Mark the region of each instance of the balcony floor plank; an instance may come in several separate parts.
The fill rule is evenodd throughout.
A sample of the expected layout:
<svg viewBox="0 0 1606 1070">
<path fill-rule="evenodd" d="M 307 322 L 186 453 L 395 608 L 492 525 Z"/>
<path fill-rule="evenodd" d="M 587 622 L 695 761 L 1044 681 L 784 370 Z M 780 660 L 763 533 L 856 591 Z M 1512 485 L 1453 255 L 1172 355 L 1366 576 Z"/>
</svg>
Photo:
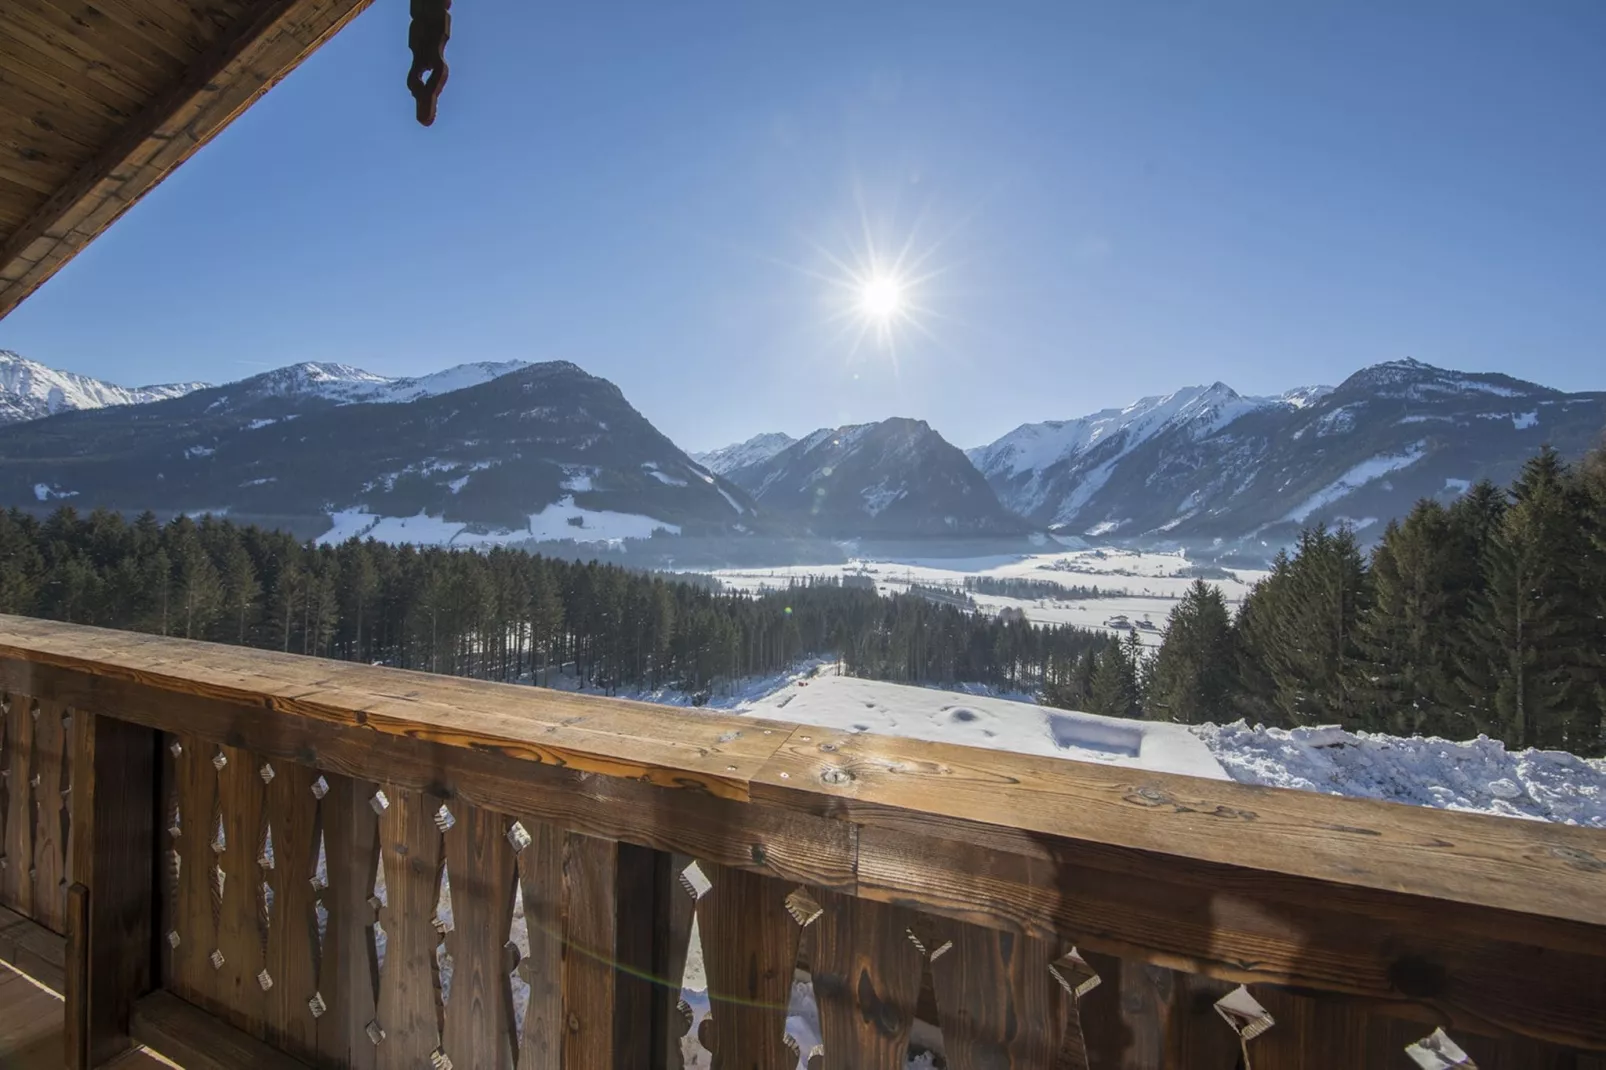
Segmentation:
<svg viewBox="0 0 1606 1070">
<path fill-rule="evenodd" d="M 63 1064 L 64 1045 L 63 1032 L 64 1019 L 61 998 L 0 962 L 0 1066 L 10 1070 L 58 1070 Z M 172 1065 L 142 1050 L 135 1050 L 107 1064 L 119 1070 L 159 1070 Z"/>
</svg>

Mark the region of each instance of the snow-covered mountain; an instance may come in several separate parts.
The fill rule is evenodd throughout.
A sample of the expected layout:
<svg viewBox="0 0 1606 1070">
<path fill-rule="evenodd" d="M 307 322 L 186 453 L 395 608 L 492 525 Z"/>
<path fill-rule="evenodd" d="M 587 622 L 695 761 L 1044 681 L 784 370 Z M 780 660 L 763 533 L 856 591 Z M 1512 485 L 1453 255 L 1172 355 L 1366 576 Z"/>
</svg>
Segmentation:
<svg viewBox="0 0 1606 1070">
<path fill-rule="evenodd" d="M 529 362 L 515 361 L 466 363 L 419 377 L 385 377 L 353 366 L 337 363 L 304 362 L 270 371 L 233 384 L 226 398 L 238 404 L 241 400 L 274 396 L 285 397 L 320 398 L 338 404 L 375 403 L 404 403 L 481 384 L 529 366 Z"/>
<path fill-rule="evenodd" d="M 819 430 L 764 459 L 726 471 L 726 477 L 750 493 L 762 508 L 795 518 L 813 535 L 844 538 L 865 535 L 908 536 L 1021 535 L 1029 526 L 1003 508 L 985 480 L 960 450 L 948 443 L 924 421 L 896 418 L 875 423 Z"/>
<path fill-rule="evenodd" d="M 32 420 L 62 412 L 137 404 L 176 397 L 207 387 L 206 383 L 178 383 L 128 388 L 76 373 L 53 369 L 8 350 L 0 350 L 0 425 Z"/>
<path fill-rule="evenodd" d="M 334 538 L 360 535 L 395 541 L 480 545 L 529 541 L 608 542 L 684 533 L 722 536 L 763 526 L 750 499 L 737 488 L 704 471 L 636 411 L 613 384 L 564 361 L 539 364 L 469 365 L 419 379 L 392 380 L 340 365 L 299 365 L 159 402 L 58 415 L 0 429 L 0 506 L 69 502 L 77 508 L 223 513 L 245 521 Z"/>
<path fill-rule="evenodd" d="M 745 441 L 702 453 L 692 454 L 692 458 L 712 473 L 723 475 L 736 470 L 756 465 L 768 460 L 797 441 L 786 433 L 775 432 L 759 434 Z"/>
<path fill-rule="evenodd" d="M 1606 422 L 1606 393 L 1567 394 L 1506 376 L 1446 371 L 1409 359 L 1364 368 L 1336 388 L 1312 387 L 1272 398 L 1242 397 L 1222 383 L 1190 388 L 1074 420 L 1024 425 L 997 441 L 968 453 L 1007 507 L 1035 522 L 1075 534 L 1153 542 L 1208 544 L 1245 539 L 1272 544 L 1288 539 L 1304 524 L 1349 522 L 1364 533 L 1405 512 L 1421 497 L 1452 498 L 1482 477 L 1505 483 L 1544 442 L 1574 456 L 1596 443 Z"/>
</svg>

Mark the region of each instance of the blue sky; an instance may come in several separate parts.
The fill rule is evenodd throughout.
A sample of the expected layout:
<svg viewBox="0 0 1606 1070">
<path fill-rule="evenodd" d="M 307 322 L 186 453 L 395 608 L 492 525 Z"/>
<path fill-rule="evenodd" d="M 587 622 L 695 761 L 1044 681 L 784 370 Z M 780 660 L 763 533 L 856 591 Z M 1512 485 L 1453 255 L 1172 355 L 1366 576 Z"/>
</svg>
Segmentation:
<svg viewBox="0 0 1606 1070">
<path fill-rule="evenodd" d="M 1026 420 L 1067 417 L 1215 378 L 1251 394 L 1340 379 L 1362 365 L 1405 355 L 1466 370 L 1501 370 L 1566 389 L 1606 388 L 1606 7 L 1592 0 L 1257 3 L 692 2 L 462 0 L 454 14 L 450 76 L 433 129 L 417 127 L 405 89 L 406 0 L 381 0 L 0 324 L 0 347 L 113 381 L 227 380 L 298 360 L 338 360 L 397 375 L 478 359 L 570 359 L 614 381 L 653 422 L 688 449 L 707 448 L 753 434 L 906 415 L 925 418 L 958 445 L 978 445 Z M 935 274 L 915 288 L 922 327 L 855 346 L 835 264 L 862 254 L 867 232 L 883 250 L 909 246 Z"/>
</svg>

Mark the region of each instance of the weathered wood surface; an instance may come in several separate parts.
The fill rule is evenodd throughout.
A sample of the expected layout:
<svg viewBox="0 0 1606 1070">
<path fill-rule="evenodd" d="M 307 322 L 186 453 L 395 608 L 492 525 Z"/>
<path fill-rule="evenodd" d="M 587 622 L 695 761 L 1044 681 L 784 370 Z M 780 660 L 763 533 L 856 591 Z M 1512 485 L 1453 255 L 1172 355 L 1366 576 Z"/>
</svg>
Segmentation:
<svg viewBox="0 0 1606 1070">
<path fill-rule="evenodd" d="M 1592 994 L 1606 990 L 1606 898 L 1598 894 L 1606 853 L 1600 832 L 1281 791 L 904 740 L 851 737 L 775 722 L 673 713 L 634 704 L 4 617 L 0 621 L 0 685 L 169 729 L 181 724 L 265 755 L 359 776 L 381 769 L 397 787 L 537 818 L 572 832 L 621 840 L 1007 931 L 1068 938 L 1079 945 L 1235 981 L 1331 989 L 1444 1021 L 1606 1046 L 1606 1023 Z"/>
<path fill-rule="evenodd" d="M 483 1067 L 487 1070 L 512 1070 L 517 1042 L 508 968 L 516 868 L 515 852 L 507 834 L 510 821 L 501 815 L 475 806 L 459 805 L 450 811 L 455 821 L 445 834 L 446 866 L 450 881 L 453 923 L 445 942 L 453 964 L 450 996 L 446 1003 L 442 1048 L 455 1066 Z"/>
<path fill-rule="evenodd" d="M 129 1049 L 129 1019 L 134 1001 L 152 988 L 156 971 L 153 950 L 158 909 L 154 868 L 161 841 L 157 828 L 159 734 L 138 724 L 80 710 L 72 721 L 75 785 L 72 793 L 73 853 L 71 868 L 75 881 L 87 887 L 89 902 L 87 934 L 91 963 L 85 994 L 87 1043 L 91 1065 L 99 1065 Z"/>
<path fill-rule="evenodd" d="M 809 929 L 814 991 L 820 1014 L 825 1070 L 903 1070 L 907 1063 L 909 1038 L 921 986 L 923 962 L 918 947 L 909 935 L 917 920 L 911 910 L 821 890 L 819 904 L 824 911 Z"/>
<path fill-rule="evenodd" d="M 929 955 L 945 1051 L 950 1070 L 1019 1070 L 1053 1066 L 1064 1039 L 1066 994 L 1049 972 L 1049 965 L 1058 957 L 1047 941 L 945 920 L 926 923 L 922 941 Z"/>
<path fill-rule="evenodd" d="M 376 1040 L 376 1061 L 381 1067 L 425 1066 L 440 1047 L 441 1008 L 436 953 L 441 940 L 435 924 L 442 866 L 442 837 L 434 818 L 442 802 L 438 797 L 406 791 L 389 784 L 382 787 L 385 801 L 378 815 L 385 892 L 378 916 L 386 936 L 375 1022 L 383 1037 Z"/>
<path fill-rule="evenodd" d="M 135 1040 L 187 1070 L 307 1070 L 307 1065 L 269 1046 L 250 1034 L 230 1026 L 220 1018 L 198 1008 L 165 991 L 159 991 L 142 998 L 133 1008 L 133 1035 Z"/>
<path fill-rule="evenodd" d="M 708 988 L 711 1024 L 700 1032 L 722 1070 L 791 1070 L 798 1061 L 784 1043 L 786 1018 L 801 930 L 785 905 L 792 888 L 781 881 L 740 870 L 708 864 L 699 865 L 711 886 L 695 903 Z"/>
<path fill-rule="evenodd" d="M 0 141 L 13 148 L 0 172 L 0 318 L 243 110 L 368 5 L 368 0 L 214 0 L 203 7 L 143 0 L 10 0 L 0 7 L 0 87 L 9 105 L 0 127 Z"/>
<path fill-rule="evenodd" d="M 66 938 L 5 907 L 0 907 L 0 961 L 13 967 L 53 991 L 60 993 L 64 991 L 66 968 Z"/>
</svg>

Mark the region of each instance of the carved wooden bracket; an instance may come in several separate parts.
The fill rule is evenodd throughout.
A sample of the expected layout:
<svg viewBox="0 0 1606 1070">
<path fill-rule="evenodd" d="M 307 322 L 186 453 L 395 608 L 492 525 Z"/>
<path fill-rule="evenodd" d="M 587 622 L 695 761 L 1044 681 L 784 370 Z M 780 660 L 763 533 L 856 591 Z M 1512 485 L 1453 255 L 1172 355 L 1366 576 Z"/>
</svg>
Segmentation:
<svg viewBox="0 0 1606 1070">
<path fill-rule="evenodd" d="M 406 85 L 415 100 L 417 119 L 422 125 L 430 126 L 435 118 L 438 98 L 450 73 L 443 54 L 450 35 L 450 0 L 411 0 L 411 22 L 409 32 L 409 45 L 413 58 Z"/>
</svg>

